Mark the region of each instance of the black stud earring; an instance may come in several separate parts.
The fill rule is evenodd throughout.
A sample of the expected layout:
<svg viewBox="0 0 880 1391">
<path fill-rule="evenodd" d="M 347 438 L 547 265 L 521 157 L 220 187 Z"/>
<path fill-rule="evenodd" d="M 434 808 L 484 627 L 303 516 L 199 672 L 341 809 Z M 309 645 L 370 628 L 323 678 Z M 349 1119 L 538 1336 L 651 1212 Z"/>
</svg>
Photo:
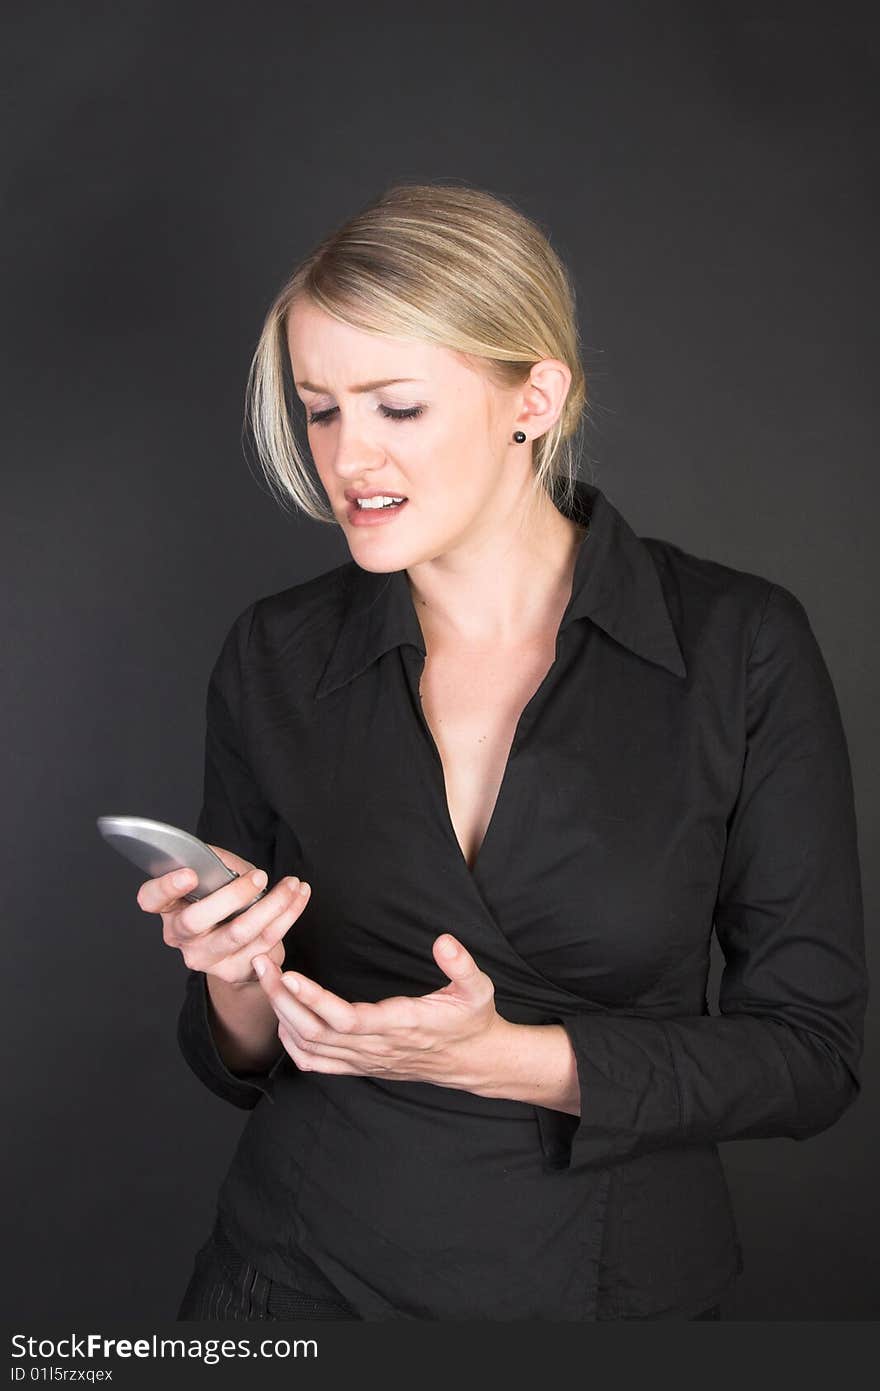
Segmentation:
<svg viewBox="0 0 880 1391">
<path fill-rule="evenodd" d="M 524 432 L 518 429 L 513 436 L 514 441 L 518 443 L 522 443 L 526 441 L 526 436 Z"/>
</svg>

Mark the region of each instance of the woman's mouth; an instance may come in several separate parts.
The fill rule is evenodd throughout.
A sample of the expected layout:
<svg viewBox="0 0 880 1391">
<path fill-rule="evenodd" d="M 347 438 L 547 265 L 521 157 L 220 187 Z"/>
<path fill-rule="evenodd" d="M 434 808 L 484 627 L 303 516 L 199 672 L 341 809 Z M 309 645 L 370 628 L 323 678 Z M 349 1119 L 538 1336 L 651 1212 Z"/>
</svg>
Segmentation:
<svg viewBox="0 0 880 1391">
<path fill-rule="evenodd" d="M 405 508 L 409 500 L 405 496 L 399 501 L 393 501 L 390 495 L 386 497 L 365 499 L 366 505 L 362 506 L 356 501 L 347 502 L 347 514 L 350 524 L 358 526 L 374 526 L 388 523 L 400 514 Z"/>
</svg>

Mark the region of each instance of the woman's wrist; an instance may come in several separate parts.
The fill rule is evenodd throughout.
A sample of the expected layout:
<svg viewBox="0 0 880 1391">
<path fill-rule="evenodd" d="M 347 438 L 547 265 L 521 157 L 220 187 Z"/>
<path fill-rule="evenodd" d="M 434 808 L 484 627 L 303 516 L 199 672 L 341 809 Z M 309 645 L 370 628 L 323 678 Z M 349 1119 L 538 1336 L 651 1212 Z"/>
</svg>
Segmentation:
<svg viewBox="0 0 880 1391">
<path fill-rule="evenodd" d="M 529 1025 L 512 1023 L 498 1016 L 497 1026 L 488 1031 L 481 1053 L 476 1084 L 467 1089 L 481 1096 L 519 1101 L 579 1116 L 581 1111 L 579 1078 L 576 1057 L 566 1030 L 561 1024 Z"/>
<path fill-rule="evenodd" d="M 206 979 L 210 1028 L 219 1054 L 230 1071 L 238 1074 L 259 1073 L 267 1070 L 284 1050 L 277 1033 L 278 1020 L 258 981 L 250 982 L 229 982 L 208 974 Z"/>
</svg>

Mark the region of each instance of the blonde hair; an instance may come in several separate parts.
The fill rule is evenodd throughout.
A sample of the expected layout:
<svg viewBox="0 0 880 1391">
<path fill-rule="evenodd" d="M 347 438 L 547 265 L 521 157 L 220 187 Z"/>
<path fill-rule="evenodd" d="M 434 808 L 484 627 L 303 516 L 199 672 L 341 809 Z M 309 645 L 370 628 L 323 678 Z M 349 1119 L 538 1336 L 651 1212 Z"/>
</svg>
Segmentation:
<svg viewBox="0 0 880 1391">
<path fill-rule="evenodd" d="M 534 482 L 556 501 L 571 504 L 578 457 L 572 442 L 582 426 L 586 397 L 572 280 L 543 230 L 508 201 L 467 185 L 400 183 L 390 188 L 325 237 L 292 273 L 268 309 L 248 376 L 245 411 L 264 475 L 284 506 L 288 500 L 313 519 L 337 524 L 297 443 L 292 422 L 293 381 L 286 337 L 286 313 L 302 297 L 347 325 L 381 335 L 432 342 L 463 355 L 499 387 L 512 388 L 526 381 L 531 366 L 547 356 L 563 361 L 571 371 L 570 388 L 557 421 L 533 446 Z"/>
</svg>

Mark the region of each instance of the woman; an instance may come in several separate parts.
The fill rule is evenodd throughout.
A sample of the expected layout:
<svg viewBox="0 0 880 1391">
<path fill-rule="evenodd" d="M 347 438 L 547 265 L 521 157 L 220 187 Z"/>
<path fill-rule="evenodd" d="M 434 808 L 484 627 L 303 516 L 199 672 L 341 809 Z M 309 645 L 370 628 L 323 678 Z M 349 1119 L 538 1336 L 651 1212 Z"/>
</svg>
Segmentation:
<svg viewBox="0 0 880 1391">
<path fill-rule="evenodd" d="M 812 1136 L 829 1127 L 857 1097 L 867 987 L 855 818 L 847 747 L 830 678 L 802 605 L 781 585 L 636 535 L 599 489 L 576 478 L 572 445 L 586 402 L 570 278 L 541 230 L 506 202 L 467 187 L 398 186 L 332 233 L 299 267 L 271 306 L 252 366 L 248 397 L 260 459 L 283 501 L 342 529 L 352 558 L 329 572 L 253 603 L 231 625 L 208 684 L 205 796 L 196 832 L 242 877 L 195 904 L 181 903 L 193 873 L 147 881 L 138 894 L 189 968 L 178 1038 L 189 1065 L 212 1092 L 251 1113 L 219 1195 L 215 1229 L 199 1253 L 178 1318 L 636 1319 L 717 1317 L 743 1260 L 717 1143 L 738 1138 Z M 713 923 L 725 958 L 718 1016 L 708 1014 L 706 991 Z M 321 497 L 293 435 L 293 392 L 304 406 Z"/>
</svg>

